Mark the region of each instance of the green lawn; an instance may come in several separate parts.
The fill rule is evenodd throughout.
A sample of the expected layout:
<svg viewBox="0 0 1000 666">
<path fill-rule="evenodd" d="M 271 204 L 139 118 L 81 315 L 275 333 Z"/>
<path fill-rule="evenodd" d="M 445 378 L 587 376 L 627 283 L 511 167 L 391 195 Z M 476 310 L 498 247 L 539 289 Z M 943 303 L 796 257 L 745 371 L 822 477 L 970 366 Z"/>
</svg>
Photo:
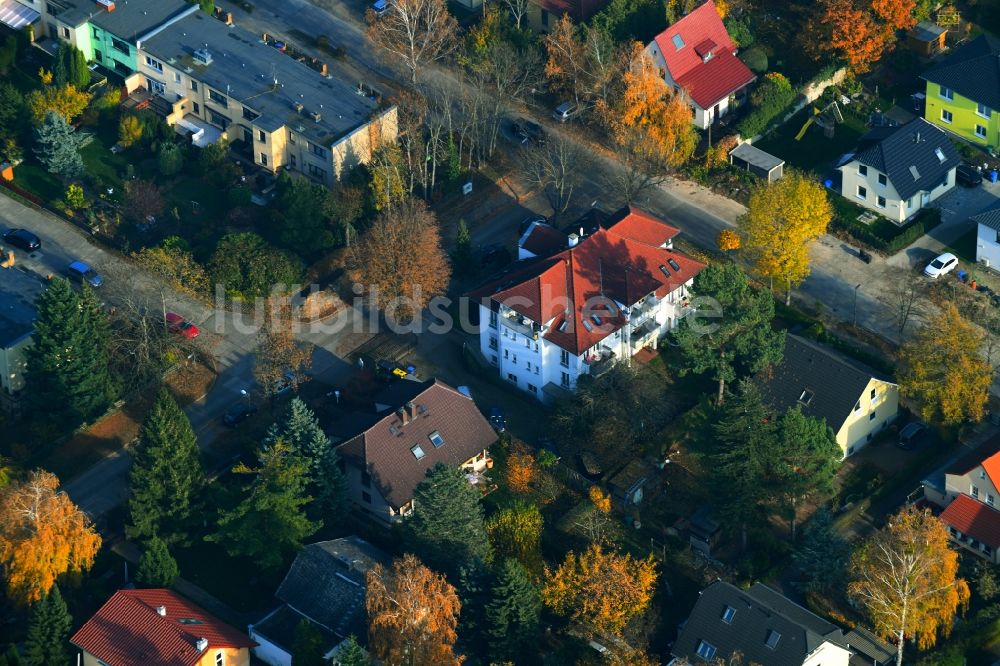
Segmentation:
<svg viewBox="0 0 1000 666">
<path fill-rule="evenodd" d="M 838 157 L 853 150 L 858 140 L 866 130 L 863 121 L 848 113 L 844 113 L 845 123 L 836 125 L 835 134 L 832 139 L 826 138 L 821 128 L 813 123 L 799 142 L 794 139 L 796 135 L 813 112 L 813 105 L 809 105 L 755 145 L 759 148 L 786 161 L 788 165 L 823 176 L 829 170 Z"/>
<path fill-rule="evenodd" d="M 122 186 L 121 176 L 126 169 L 127 161 L 119 154 L 113 154 L 100 139 L 95 136 L 88 144 L 80 149 L 86 170 L 88 174 L 118 189 Z"/>
<path fill-rule="evenodd" d="M 64 194 L 64 186 L 59 178 L 51 174 L 41 165 L 30 163 L 23 163 L 14 169 L 14 184 L 32 193 L 45 202 L 51 202 L 61 199 Z"/>
</svg>

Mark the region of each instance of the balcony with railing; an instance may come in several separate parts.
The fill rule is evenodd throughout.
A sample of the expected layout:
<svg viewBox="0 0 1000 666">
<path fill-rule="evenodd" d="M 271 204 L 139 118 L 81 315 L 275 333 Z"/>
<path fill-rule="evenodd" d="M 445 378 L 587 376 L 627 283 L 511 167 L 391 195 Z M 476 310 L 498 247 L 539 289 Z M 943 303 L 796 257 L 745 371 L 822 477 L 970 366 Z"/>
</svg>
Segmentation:
<svg viewBox="0 0 1000 666">
<path fill-rule="evenodd" d="M 617 360 L 615 352 L 602 348 L 599 352 L 586 355 L 583 361 L 588 370 L 588 374 L 596 378 L 604 374 L 612 368 Z"/>
<path fill-rule="evenodd" d="M 539 334 L 541 327 L 535 322 L 512 311 L 500 317 L 499 320 L 500 324 L 519 334 L 532 338 Z"/>
</svg>

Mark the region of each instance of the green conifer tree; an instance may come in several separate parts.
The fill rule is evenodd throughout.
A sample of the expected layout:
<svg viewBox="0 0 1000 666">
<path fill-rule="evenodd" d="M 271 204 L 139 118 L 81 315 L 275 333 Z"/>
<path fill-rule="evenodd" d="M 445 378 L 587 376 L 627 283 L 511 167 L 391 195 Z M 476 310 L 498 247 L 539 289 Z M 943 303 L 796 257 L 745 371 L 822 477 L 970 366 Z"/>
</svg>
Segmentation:
<svg viewBox="0 0 1000 666">
<path fill-rule="evenodd" d="M 408 543 L 427 565 L 434 569 L 454 575 L 463 567 L 477 561 L 489 561 L 490 549 L 485 530 L 479 492 L 466 479 L 462 470 L 454 466 L 446 466 L 439 463 L 432 468 L 414 491 L 414 514 L 406 524 L 406 539 Z"/>
<path fill-rule="evenodd" d="M 292 648 L 292 663 L 296 666 L 327 666 L 324 656 L 325 649 L 323 637 L 318 628 L 306 619 L 302 619 L 295 627 Z"/>
<path fill-rule="evenodd" d="M 84 165 L 79 150 L 80 137 L 76 135 L 73 127 L 66 122 L 60 114 L 50 110 L 46 115 L 43 124 L 35 129 L 36 144 L 35 153 L 39 160 L 50 172 L 70 179 L 83 177 L 84 172 Z"/>
<path fill-rule="evenodd" d="M 158 167 L 161 174 L 165 176 L 173 176 L 180 172 L 183 167 L 183 156 L 180 149 L 175 143 L 169 142 L 165 142 L 160 146 L 158 157 Z"/>
<path fill-rule="evenodd" d="M 342 642 L 336 655 L 336 659 L 341 666 L 370 666 L 371 663 L 365 651 L 359 644 L 354 636 L 350 635 Z"/>
<path fill-rule="evenodd" d="M 33 345 L 28 348 L 26 380 L 29 387 L 30 406 L 50 420 L 61 425 L 76 425 L 103 412 L 115 398 L 115 389 L 109 368 L 108 342 L 109 338 L 107 315 L 99 308 L 92 291 L 87 285 L 78 294 L 64 278 L 54 278 L 47 290 L 36 299 L 36 316 Z"/>
<path fill-rule="evenodd" d="M 321 427 L 313 411 L 299 398 L 295 397 L 291 401 L 281 426 L 274 424 L 268 432 L 265 443 L 272 444 L 279 440 L 283 441 L 305 460 L 308 466 L 308 492 L 314 496 L 316 504 L 324 515 L 336 514 L 343 510 L 345 499 L 346 485 L 339 464 L 339 458 L 329 439 Z"/>
<path fill-rule="evenodd" d="M 69 663 L 68 649 L 68 640 L 72 623 L 72 618 L 57 586 L 53 586 L 49 593 L 33 605 L 31 611 L 27 637 L 25 641 L 25 652 L 22 661 L 26 666 L 50 666 Z"/>
<path fill-rule="evenodd" d="M 516 559 L 508 558 L 500 566 L 492 592 L 492 598 L 485 608 L 485 631 L 490 650 L 490 658 L 498 662 L 506 659 L 518 662 L 529 657 L 533 652 L 532 646 L 536 644 L 541 610 L 540 593 L 531 580 L 527 571 Z"/>
<path fill-rule="evenodd" d="M 233 509 L 221 511 L 218 521 L 219 530 L 205 539 L 221 544 L 230 555 L 252 559 L 256 566 L 271 570 L 282 565 L 286 557 L 301 548 L 303 540 L 316 532 L 322 525 L 321 521 L 311 521 L 305 514 L 305 506 L 313 499 L 306 494 L 308 464 L 287 444 L 279 440 L 272 445 L 264 447 L 258 454 L 259 467 L 255 470 L 242 466 L 236 468 L 236 472 L 256 474 L 255 478 L 248 488 L 242 501 Z"/>
<path fill-rule="evenodd" d="M 0 666 L 22 666 L 22 661 L 16 646 L 12 644 L 7 647 L 7 648 L 0 656 Z"/>
<path fill-rule="evenodd" d="M 146 541 L 144 550 L 141 556 L 136 574 L 136 582 L 145 587 L 164 588 L 172 586 L 179 576 L 179 568 L 177 563 L 170 553 L 166 542 L 156 536 Z"/>
<path fill-rule="evenodd" d="M 164 388 L 159 393 L 139 432 L 138 441 L 131 455 L 129 512 L 131 520 L 125 530 L 130 538 L 147 538 L 158 536 L 168 544 L 185 542 L 186 528 L 204 481 L 204 473 L 200 459 L 197 438 L 185 413 L 180 408 L 168 390 Z"/>
</svg>

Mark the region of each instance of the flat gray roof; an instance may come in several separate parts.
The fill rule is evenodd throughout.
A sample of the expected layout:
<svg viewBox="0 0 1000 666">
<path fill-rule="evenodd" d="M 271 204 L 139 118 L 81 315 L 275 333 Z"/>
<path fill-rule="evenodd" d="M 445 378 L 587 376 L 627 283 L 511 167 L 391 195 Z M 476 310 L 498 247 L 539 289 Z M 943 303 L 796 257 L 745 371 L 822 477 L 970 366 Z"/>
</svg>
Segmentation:
<svg viewBox="0 0 1000 666">
<path fill-rule="evenodd" d="M 933 41 L 948 30 L 928 21 L 923 21 L 916 24 L 911 30 L 910 34 L 917 39 L 923 41 Z"/>
<path fill-rule="evenodd" d="M 163 29 L 141 44 L 141 50 L 189 74 L 237 103 L 247 106 L 261 115 L 253 122 L 262 128 L 271 130 L 286 125 L 319 145 L 329 147 L 339 139 L 368 123 L 380 108 L 375 101 L 356 92 L 355 83 L 335 78 L 328 78 L 261 41 L 258 35 L 236 26 L 229 26 L 198 11 Z M 195 49 L 207 49 L 211 54 L 213 62 L 205 66 L 192 59 Z M 310 117 L 312 112 L 319 112 L 322 119 L 318 123 Z M 300 114 L 293 107 L 300 102 L 305 108 Z"/>
<path fill-rule="evenodd" d="M 732 150 L 730 154 L 751 165 L 769 172 L 773 169 L 784 164 L 784 160 L 778 158 L 747 143 L 743 143 Z"/>
<path fill-rule="evenodd" d="M 176 15 L 197 6 L 189 4 L 183 0 L 116 0 L 114 10 L 110 11 L 92 0 L 59 0 L 55 3 L 49 0 L 50 8 L 58 7 L 63 8 L 58 15 L 59 20 L 74 26 L 89 22 L 125 40 L 133 42 L 139 37 Z"/>
</svg>

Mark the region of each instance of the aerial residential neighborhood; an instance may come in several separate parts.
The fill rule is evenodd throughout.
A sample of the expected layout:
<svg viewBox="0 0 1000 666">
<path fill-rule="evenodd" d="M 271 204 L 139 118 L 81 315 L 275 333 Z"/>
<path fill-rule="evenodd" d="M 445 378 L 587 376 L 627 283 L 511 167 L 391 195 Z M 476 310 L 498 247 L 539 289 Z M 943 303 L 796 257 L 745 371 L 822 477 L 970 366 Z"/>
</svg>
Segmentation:
<svg viewBox="0 0 1000 666">
<path fill-rule="evenodd" d="M 0 666 L 882 666 L 1000 665 L 1000 20 L 994 0 L 0 0 Z"/>
</svg>

